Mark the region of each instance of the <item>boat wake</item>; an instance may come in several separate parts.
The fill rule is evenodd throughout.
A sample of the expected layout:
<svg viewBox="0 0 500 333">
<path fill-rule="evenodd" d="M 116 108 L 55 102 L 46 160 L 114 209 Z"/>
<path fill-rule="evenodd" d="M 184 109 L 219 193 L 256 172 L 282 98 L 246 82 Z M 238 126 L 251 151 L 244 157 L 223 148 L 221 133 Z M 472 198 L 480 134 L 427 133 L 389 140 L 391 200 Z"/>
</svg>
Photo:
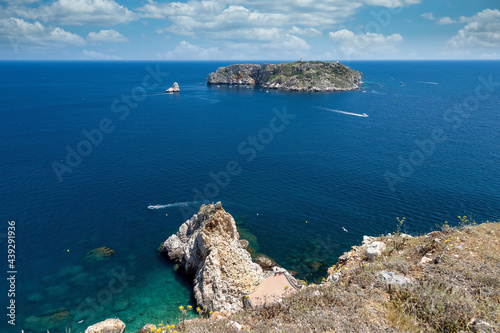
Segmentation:
<svg viewBox="0 0 500 333">
<path fill-rule="evenodd" d="M 176 207 L 187 207 L 191 205 L 199 204 L 199 202 L 193 201 L 189 202 L 179 202 L 170 204 L 160 205 L 148 205 L 148 207 L 147 208 L 152 210 L 169 208 Z"/>
<path fill-rule="evenodd" d="M 419 83 L 428 84 L 438 85 L 438 83 L 434 82 L 429 82 L 419 81 Z"/>
<path fill-rule="evenodd" d="M 318 108 L 326 110 L 337 113 L 348 115 L 362 117 L 370 117 L 365 113 L 361 114 L 349 112 L 338 110 L 331 109 L 322 107 L 316 107 Z"/>
</svg>

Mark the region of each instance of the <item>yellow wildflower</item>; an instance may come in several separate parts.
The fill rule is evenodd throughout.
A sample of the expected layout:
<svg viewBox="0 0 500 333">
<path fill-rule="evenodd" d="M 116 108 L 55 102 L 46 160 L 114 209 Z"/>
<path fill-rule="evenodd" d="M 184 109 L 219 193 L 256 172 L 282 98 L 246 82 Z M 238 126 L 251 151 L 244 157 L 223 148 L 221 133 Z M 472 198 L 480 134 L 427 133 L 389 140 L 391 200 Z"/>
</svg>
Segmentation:
<svg viewBox="0 0 500 333">
<path fill-rule="evenodd" d="M 188 309 L 192 309 L 192 306 L 190 305 L 188 305 Z"/>
<path fill-rule="evenodd" d="M 179 305 L 179 309 L 182 310 L 185 308 L 181 305 L 180 307 Z"/>
<path fill-rule="evenodd" d="M 159 328 L 155 331 L 158 333 L 162 332 L 161 331 L 161 329 Z"/>
</svg>

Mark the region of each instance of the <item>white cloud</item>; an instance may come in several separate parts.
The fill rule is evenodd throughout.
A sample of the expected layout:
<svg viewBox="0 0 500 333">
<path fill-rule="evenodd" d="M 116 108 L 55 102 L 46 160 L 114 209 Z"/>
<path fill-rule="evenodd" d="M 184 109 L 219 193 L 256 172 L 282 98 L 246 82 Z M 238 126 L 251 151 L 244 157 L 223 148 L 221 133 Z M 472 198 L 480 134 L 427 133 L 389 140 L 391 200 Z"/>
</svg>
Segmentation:
<svg viewBox="0 0 500 333">
<path fill-rule="evenodd" d="M 436 20 L 436 18 L 435 18 L 433 13 L 431 12 L 426 12 L 428 13 L 424 13 L 420 15 L 421 17 L 422 18 L 428 20 Z"/>
<path fill-rule="evenodd" d="M 42 5 L 36 8 L 30 8 L 21 6 L 17 7 L 9 8 L 10 12 L 15 15 L 27 19 L 38 20 L 48 22 L 52 22 L 63 25 L 86 25 L 111 26 L 122 23 L 128 23 L 138 18 L 136 14 L 125 7 L 120 5 L 113 0 L 59 0 L 48 5 Z"/>
<path fill-rule="evenodd" d="M 87 58 L 99 60 L 121 60 L 121 58 L 120 58 L 115 55 L 109 55 L 102 53 L 90 50 L 85 49 L 84 51 L 83 49 L 83 55 Z"/>
<path fill-rule="evenodd" d="M 497 8 L 493 10 L 487 9 L 471 17 L 461 17 L 459 21 L 468 23 L 463 29 L 460 29 L 456 35 L 446 42 L 446 47 L 453 49 L 472 48 L 500 48 L 500 12 Z"/>
<path fill-rule="evenodd" d="M 380 34 L 372 33 L 356 34 L 352 31 L 345 29 L 334 32 L 330 32 L 329 35 L 331 41 L 338 45 L 341 52 L 341 57 L 345 59 L 352 58 L 361 58 L 373 56 L 374 54 L 387 55 L 394 55 L 399 52 L 397 45 L 401 43 L 405 39 L 399 34 L 394 34 L 387 36 Z"/>
<path fill-rule="evenodd" d="M 356 10 L 363 6 L 362 1 L 336 0 L 317 1 L 307 0 L 284 0 L 280 1 L 256 0 L 240 0 L 237 5 L 233 5 L 227 0 L 217 0 L 178 2 L 169 2 L 161 3 L 149 0 L 147 4 L 138 9 L 140 17 L 163 19 L 168 18 L 171 23 L 165 30 L 176 34 L 190 36 L 206 36 L 213 39 L 214 32 L 222 33 L 219 36 L 225 36 L 233 30 L 241 31 L 245 29 L 257 28 L 268 29 L 276 28 L 287 32 L 295 26 L 306 30 L 310 28 L 320 30 L 343 22 L 349 17 L 355 14 Z"/>
<path fill-rule="evenodd" d="M 389 8 L 396 8 L 411 5 L 418 4 L 422 1 L 420 0 L 367 0 L 363 1 L 368 5 L 379 6 L 381 6 Z"/>
<path fill-rule="evenodd" d="M 322 33 L 320 30 L 313 28 L 300 28 L 296 26 L 294 26 L 287 32 L 293 35 L 315 36 L 319 36 L 323 34 Z"/>
<path fill-rule="evenodd" d="M 458 23 L 457 21 L 452 19 L 453 18 L 447 17 L 442 17 L 437 20 L 437 24 L 442 25 L 453 24 Z"/>
<path fill-rule="evenodd" d="M 68 45 L 72 45 L 81 46 L 86 44 L 85 40 L 80 36 L 67 31 L 59 27 L 51 28 L 47 28 L 39 22 L 30 23 L 18 18 L 10 18 L 8 19 L 0 19 L 0 37 L 9 39 L 13 45 L 20 46 L 46 46 L 54 47 Z"/>
<path fill-rule="evenodd" d="M 108 30 L 102 30 L 96 33 L 97 32 L 90 32 L 87 37 L 87 40 L 91 42 L 113 42 L 117 43 L 122 42 L 127 42 L 128 40 L 127 38 L 122 35 L 118 32 L 112 29 Z"/>
<path fill-rule="evenodd" d="M 216 59 L 222 55 L 218 48 L 211 47 L 206 49 L 193 45 L 186 41 L 181 41 L 174 50 L 162 54 L 158 54 L 159 59 L 174 60 L 205 60 Z"/>
</svg>

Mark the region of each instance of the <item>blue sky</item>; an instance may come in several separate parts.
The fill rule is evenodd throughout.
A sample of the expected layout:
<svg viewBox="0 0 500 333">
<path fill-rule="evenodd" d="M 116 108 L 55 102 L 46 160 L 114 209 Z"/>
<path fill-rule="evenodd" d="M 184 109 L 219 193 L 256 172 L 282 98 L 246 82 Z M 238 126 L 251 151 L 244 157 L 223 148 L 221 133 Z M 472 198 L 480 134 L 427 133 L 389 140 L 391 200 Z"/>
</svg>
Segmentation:
<svg viewBox="0 0 500 333">
<path fill-rule="evenodd" d="M 500 59 L 500 1 L 496 0 L 314 0 L 205 0 L 176 1 L 154 0 L 127 1 L 109 0 L 0 0 L 0 59 L 143 60 L 293 60 L 301 58 L 307 60 L 406 59 Z"/>
</svg>

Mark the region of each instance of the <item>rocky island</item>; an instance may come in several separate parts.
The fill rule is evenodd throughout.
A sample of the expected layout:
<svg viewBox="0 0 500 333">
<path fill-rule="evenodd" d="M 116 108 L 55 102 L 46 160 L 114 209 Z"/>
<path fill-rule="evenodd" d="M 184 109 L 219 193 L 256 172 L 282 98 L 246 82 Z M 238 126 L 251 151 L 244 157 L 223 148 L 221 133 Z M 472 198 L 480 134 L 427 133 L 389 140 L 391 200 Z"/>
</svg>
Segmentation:
<svg viewBox="0 0 500 333">
<path fill-rule="evenodd" d="M 266 63 L 262 65 L 256 64 L 236 64 L 225 67 L 218 68 L 216 72 L 210 73 L 207 79 L 207 85 L 214 85 L 229 84 L 240 85 L 258 85 L 266 89 L 273 89 L 289 91 L 308 91 L 312 92 L 331 91 L 343 91 L 359 89 L 362 73 L 354 70 L 338 62 L 304 61 L 299 61 L 290 63 L 272 64 Z"/>
</svg>

